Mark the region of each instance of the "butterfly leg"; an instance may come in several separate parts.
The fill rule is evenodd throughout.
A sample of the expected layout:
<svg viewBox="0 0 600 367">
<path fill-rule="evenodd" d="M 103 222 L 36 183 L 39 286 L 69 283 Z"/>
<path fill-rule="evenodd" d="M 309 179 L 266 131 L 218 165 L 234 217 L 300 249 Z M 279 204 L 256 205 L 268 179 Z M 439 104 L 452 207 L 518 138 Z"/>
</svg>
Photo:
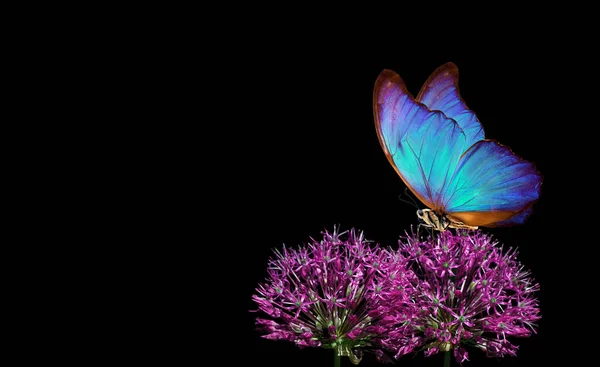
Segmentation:
<svg viewBox="0 0 600 367">
<path fill-rule="evenodd" d="M 420 229 L 424 227 L 429 237 L 432 237 L 434 232 L 435 232 L 431 226 L 427 224 L 423 223 L 419 223 L 417 227 L 417 238 L 421 239 L 422 238 Z"/>
</svg>

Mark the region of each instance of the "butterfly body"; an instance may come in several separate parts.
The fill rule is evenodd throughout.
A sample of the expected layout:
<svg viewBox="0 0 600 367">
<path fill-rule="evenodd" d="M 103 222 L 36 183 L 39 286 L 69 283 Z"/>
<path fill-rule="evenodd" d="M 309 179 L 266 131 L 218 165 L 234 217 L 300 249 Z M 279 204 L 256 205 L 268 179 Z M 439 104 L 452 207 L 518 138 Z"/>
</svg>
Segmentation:
<svg viewBox="0 0 600 367">
<path fill-rule="evenodd" d="M 460 96 L 458 88 L 458 70 L 454 64 L 449 63 L 437 69 L 429 78 L 415 99 L 407 90 L 400 76 L 391 70 L 384 70 L 375 83 L 373 100 L 376 131 L 383 150 L 392 166 L 409 189 L 428 209 L 420 210 L 417 214 L 423 225 L 441 231 L 451 228 L 475 229 L 479 227 L 490 227 L 520 224 L 530 215 L 532 205 L 539 197 L 542 178 L 533 165 L 514 154 L 509 148 L 493 140 L 485 139 L 483 127 L 473 112 L 469 110 Z"/>
<path fill-rule="evenodd" d="M 417 211 L 417 216 L 419 220 L 421 226 L 431 228 L 438 231 L 443 232 L 449 228 L 460 229 L 474 230 L 478 228 L 477 226 L 470 226 L 458 221 L 456 221 L 443 214 L 439 214 L 434 211 L 430 209 L 421 209 Z"/>
</svg>

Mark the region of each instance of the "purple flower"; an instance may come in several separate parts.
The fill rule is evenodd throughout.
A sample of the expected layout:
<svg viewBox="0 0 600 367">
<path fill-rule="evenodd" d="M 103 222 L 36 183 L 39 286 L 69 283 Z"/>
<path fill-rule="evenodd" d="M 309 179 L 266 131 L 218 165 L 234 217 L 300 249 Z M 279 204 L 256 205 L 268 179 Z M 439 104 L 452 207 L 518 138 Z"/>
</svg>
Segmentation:
<svg viewBox="0 0 600 367">
<path fill-rule="evenodd" d="M 300 347 L 318 347 L 334 349 L 338 356 L 348 356 L 354 365 L 360 362 L 363 351 L 373 352 L 380 362 L 392 362 L 386 352 L 396 353 L 410 351 L 416 346 L 417 340 L 409 320 L 412 315 L 400 312 L 392 312 L 392 308 L 410 309 L 413 273 L 407 270 L 407 259 L 390 250 L 370 245 L 361 232 L 338 233 L 336 228 L 333 233 L 323 232 L 323 239 L 294 249 L 284 247 L 282 251 L 275 250 L 275 256 L 269 260 L 267 279 L 258 286 L 252 298 L 266 318 L 256 318 L 256 324 L 263 338 L 293 342 Z"/>
<path fill-rule="evenodd" d="M 452 351 L 459 364 L 468 359 L 467 346 L 478 348 L 491 357 L 514 356 L 518 348 L 507 338 L 512 337 L 526 337 L 535 332 L 536 321 L 540 319 L 540 312 L 535 292 L 539 290 L 539 284 L 535 283 L 530 274 L 516 259 L 517 252 L 510 248 L 504 255 L 502 249 L 490 236 L 478 231 L 460 232 L 456 234 L 446 231 L 426 240 L 420 240 L 414 235 L 401 239 L 398 255 L 408 257 L 411 270 L 415 271 L 416 279 L 412 284 L 413 311 L 403 311 L 413 315 L 411 322 L 416 331 L 417 342 L 425 351 L 426 356 L 442 352 Z"/>
</svg>

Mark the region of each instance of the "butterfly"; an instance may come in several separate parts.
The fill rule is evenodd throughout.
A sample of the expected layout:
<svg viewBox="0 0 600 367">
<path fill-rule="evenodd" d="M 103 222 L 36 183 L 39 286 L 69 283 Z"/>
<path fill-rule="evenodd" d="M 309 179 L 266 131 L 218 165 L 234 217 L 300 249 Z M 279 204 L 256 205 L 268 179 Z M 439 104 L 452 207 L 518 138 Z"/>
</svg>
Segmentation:
<svg viewBox="0 0 600 367">
<path fill-rule="evenodd" d="M 539 199 L 542 177 L 533 164 L 519 157 L 509 148 L 494 140 L 485 138 L 483 128 L 474 112 L 469 110 L 459 93 L 458 82 L 458 69 L 454 63 L 447 63 L 434 71 L 422 87 L 415 99 L 408 91 L 401 77 L 393 71 L 387 69 L 382 71 L 375 82 L 373 100 L 375 126 L 379 141 L 387 158 L 404 183 L 427 208 L 418 210 L 417 215 L 421 225 L 440 231 L 450 228 L 467 229 L 516 225 L 523 223 L 532 212 L 532 205 Z"/>
</svg>

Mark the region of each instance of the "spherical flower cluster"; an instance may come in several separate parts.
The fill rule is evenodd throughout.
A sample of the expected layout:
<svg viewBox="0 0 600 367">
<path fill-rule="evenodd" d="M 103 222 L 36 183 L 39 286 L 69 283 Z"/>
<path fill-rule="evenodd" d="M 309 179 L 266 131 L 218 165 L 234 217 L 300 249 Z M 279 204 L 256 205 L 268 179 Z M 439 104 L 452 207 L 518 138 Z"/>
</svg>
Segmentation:
<svg viewBox="0 0 600 367">
<path fill-rule="evenodd" d="M 535 332 L 535 322 L 540 319 L 539 307 L 535 293 L 539 288 L 527 270 L 516 260 L 517 251 L 510 249 L 504 253 L 502 248 L 489 236 L 479 231 L 453 233 L 448 231 L 422 241 L 415 235 L 407 236 L 400 241 L 398 255 L 409 259 L 410 265 L 418 280 L 411 285 L 415 288 L 412 293 L 414 310 L 411 322 L 417 333 L 418 342 L 428 356 L 440 352 L 452 351 L 457 361 L 461 363 L 469 358 L 465 346 L 475 347 L 485 352 L 488 356 L 499 357 L 507 355 L 516 355 L 517 347 L 507 337 L 526 337 Z"/>
<path fill-rule="evenodd" d="M 415 343 L 414 331 L 408 320 L 409 315 L 403 315 L 393 310 L 407 307 L 412 298 L 412 284 L 417 282 L 412 272 L 406 270 L 407 260 L 390 249 L 383 249 L 376 245 L 370 245 L 360 232 L 339 233 L 334 229 L 333 233 L 324 232 L 322 240 L 312 242 L 297 249 L 291 249 L 284 247 L 282 251 L 275 250 L 275 256 L 269 260 L 267 280 L 259 285 L 253 298 L 258 307 L 268 318 L 257 318 L 256 323 L 266 339 L 291 341 L 301 347 L 320 347 L 334 349 L 338 356 L 348 356 L 354 365 L 360 362 L 363 351 L 373 352 L 379 361 L 386 362 L 392 361 L 387 352 L 398 353 L 399 349 Z"/>
<path fill-rule="evenodd" d="M 466 347 L 478 348 L 492 358 L 516 354 L 517 348 L 511 337 L 526 337 L 534 333 L 540 312 L 536 293 L 540 286 L 516 259 L 517 251 L 511 248 L 506 251 L 490 236 L 478 231 L 437 232 L 425 239 L 415 234 L 403 236 L 397 250 L 370 244 L 360 232 L 339 233 L 335 228 L 333 233 L 323 232 L 323 239 L 294 249 L 275 250 L 275 256 L 269 260 L 267 279 L 257 287 L 253 300 L 268 318 L 258 317 L 255 322 L 265 339 L 290 341 L 301 347 L 320 347 L 334 349 L 337 356 L 348 356 L 353 364 L 359 364 L 364 351 L 375 353 L 378 360 L 385 363 L 422 349 L 427 357 L 439 352 L 452 353 L 459 364 L 469 359 Z"/>
</svg>

